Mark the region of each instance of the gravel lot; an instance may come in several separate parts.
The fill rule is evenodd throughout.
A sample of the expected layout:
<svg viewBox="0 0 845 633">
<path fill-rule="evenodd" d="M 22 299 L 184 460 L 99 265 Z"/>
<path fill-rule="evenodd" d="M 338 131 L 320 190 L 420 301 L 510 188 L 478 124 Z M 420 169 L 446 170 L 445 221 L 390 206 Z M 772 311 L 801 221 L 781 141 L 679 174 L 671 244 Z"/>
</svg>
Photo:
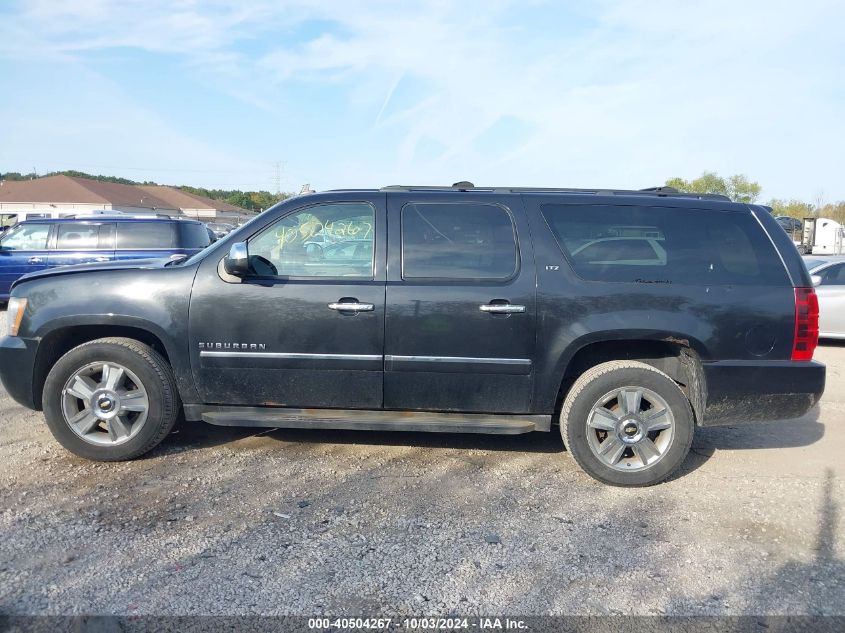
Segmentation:
<svg viewBox="0 0 845 633">
<path fill-rule="evenodd" d="M 69 455 L 52 440 L 40 415 L 18 406 L 0 389 L 0 613 L 13 614 L 451 614 L 762 614 L 845 614 L 845 538 L 840 527 L 845 473 L 845 344 L 821 346 L 816 357 L 828 364 L 828 389 L 821 406 L 798 421 L 700 431 L 681 475 L 652 489 L 625 490 L 602 486 L 581 473 L 564 451 L 558 434 L 495 437 L 398 433 L 230 430 L 198 424 L 184 425 L 149 456 L 131 463 L 95 464 Z"/>
</svg>

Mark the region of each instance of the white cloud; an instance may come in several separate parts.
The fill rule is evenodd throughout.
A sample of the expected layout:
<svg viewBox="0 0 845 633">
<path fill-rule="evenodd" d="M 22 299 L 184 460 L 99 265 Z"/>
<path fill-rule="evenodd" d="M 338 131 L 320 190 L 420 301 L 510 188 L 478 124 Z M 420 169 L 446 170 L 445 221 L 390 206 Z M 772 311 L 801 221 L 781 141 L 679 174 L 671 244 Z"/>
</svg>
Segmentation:
<svg viewBox="0 0 845 633">
<path fill-rule="evenodd" d="M 389 181 L 449 182 L 467 177 L 488 183 L 638 187 L 658 184 L 672 175 L 693 176 L 708 168 L 727 173 L 744 172 L 761 182 L 769 195 L 810 197 L 819 189 L 845 199 L 839 148 L 845 144 L 841 82 L 845 67 L 838 29 L 845 20 L 845 6 L 835 1 L 777 2 L 603 0 L 566 7 L 558 3 L 482 2 L 250 2 L 244 7 L 221 2 L 51 2 L 39 0 L 23 4 L 20 13 L 0 27 L 0 56 L 20 56 L 25 38 L 43 55 L 84 60 L 87 52 L 122 47 L 174 55 L 195 70 L 232 78 L 249 87 L 247 102 L 272 111 L 273 92 L 289 96 L 308 86 L 330 86 L 336 96 L 336 108 L 350 113 L 366 127 L 349 131 L 350 136 L 367 134 L 379 150 L 351 159 L 308 158 L 308 145 L 302 145 L 291 171 L 309 172 L 312 180 L 328 186 L 377 185 Z M 521 136 L 496 146 L 488 136 L 512 121 L 520 122 Z M 314 24 L 322 26 L 306 38 L 301 33 Z"/>
</svg>

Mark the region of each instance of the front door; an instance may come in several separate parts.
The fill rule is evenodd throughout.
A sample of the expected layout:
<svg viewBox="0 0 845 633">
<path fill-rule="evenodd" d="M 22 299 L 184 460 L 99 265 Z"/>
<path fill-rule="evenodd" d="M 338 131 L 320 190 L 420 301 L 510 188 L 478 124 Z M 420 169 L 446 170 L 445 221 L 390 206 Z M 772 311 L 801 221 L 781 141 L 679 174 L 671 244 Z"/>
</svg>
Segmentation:
<svg viewBox="0 0 845 633">
<path fill-rule="evenodd" d="M 12 283 L 26 273 L 34 272 L 46 268 L 48 263 L 48 255 L 47 248 L 51 227 L 50 223 L 34 223 L 32 224 L 21 224 L 10 229 L 0 240 L 0 299 L 8 297 Z"/>
<path fill-rule="evenodd" d="M 242 279 L 228 277 L 221 267 L 222 252 L 206 257 L 197 274 L 191 299 L 189 324 L 192 362 L 198 387 L 206 403 L 305 408 L 347 408 L 376 409 L 382 407 L 383 389 L 385 214 L 383 193 L 364 198 L 293 205 L 265 225 L 258 224 L 247 242 L 253 275 Z"/>
<path fill-rule="evenodd" d="M 519 198 L 462 192 L 428 201 L 410 194 L 391 194 L 388 205 L 390 238 L 389 271 L 386 298 L 385 369 L 385 408 L 398 409 L 529 414 L 532 388 L 536 309 L 534 264 L 529 234 Z"/>
</svg>

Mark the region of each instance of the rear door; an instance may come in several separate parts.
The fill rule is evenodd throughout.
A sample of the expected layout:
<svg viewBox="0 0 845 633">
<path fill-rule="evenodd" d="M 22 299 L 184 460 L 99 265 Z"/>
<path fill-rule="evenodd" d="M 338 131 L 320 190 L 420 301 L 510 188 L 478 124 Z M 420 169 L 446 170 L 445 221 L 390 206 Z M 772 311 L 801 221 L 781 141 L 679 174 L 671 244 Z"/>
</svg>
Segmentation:
<svg viewBox="0 0 845 633">
<path fill-rule="evenodd" d="M 98 222 L 81 222 L 77 223 L 57 223 L 51 242 L 48 265 L 52 267 L 86 263 L 110 261 L 114 254 L 108 229 Z"/>
<path fill-rule="evenodd" d="M 457 192 L 453 195 L 422 196 L 409 193 L 388 195 L 389 258 L 386 303 L 384 408 L 395 409 L 503 413 L 526 413 L 530 412 L 535 338 L 535 270 L 528 228 L 519 197 Z"/>
<path fill-rule="evenodd" d="M 47 248 L 52 226 L 50 223 L 35 223 L 31 224 L 20 224 L 13 228 L 0 239 L 0 297 L 8 296 L 11 284 L 24 274 L 41 270 L 47 267 L 48 257 Z"/>
</svg>

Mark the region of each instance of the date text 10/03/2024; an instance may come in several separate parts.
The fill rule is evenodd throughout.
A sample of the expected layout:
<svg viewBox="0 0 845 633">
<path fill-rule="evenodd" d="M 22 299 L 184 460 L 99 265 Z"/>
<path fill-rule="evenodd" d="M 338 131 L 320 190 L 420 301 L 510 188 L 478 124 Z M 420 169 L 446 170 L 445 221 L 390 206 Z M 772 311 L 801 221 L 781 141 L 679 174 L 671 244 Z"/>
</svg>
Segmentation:
<svg viewBox="0 0 845 633">
<path fill-rule="evenodd" d="M 454 618 L 421 617 L 403 618 L 336 618 L 323 617 L 308 619 L 308 629 L 351 630 L 384 630 L 396 628 L 415 630 L 526 630 L 530 627 L 522 620 L 518 619 L 492 617 Z"/>
</svg>

